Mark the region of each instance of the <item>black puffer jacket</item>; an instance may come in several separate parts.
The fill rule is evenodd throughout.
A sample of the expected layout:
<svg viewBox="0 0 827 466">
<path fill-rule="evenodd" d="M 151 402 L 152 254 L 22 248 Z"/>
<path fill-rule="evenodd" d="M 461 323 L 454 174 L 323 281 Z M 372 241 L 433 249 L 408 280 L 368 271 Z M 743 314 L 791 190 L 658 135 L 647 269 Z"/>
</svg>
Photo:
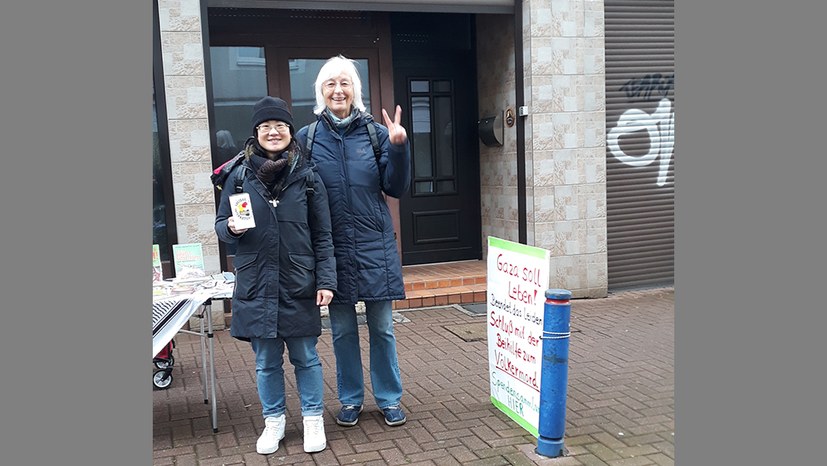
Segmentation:
<svg viewBox="0 0 827 466">
<path fill-rule="evenodd" d="M 270 192 L 254 173 L 249 158 L 234 170 L 244 171 L 243 191 L 249 193 L 256 226 L 239 236 L 233 235 L 226 226 L 231 213 L 229 198 L 234 189 L 223 189 L 215 223 L 215 231 L 222 242 L 238 244 L 234 261 L 236 283 L 232 301 L 231 336 L 241 339 L 277 337 L 316 336 L 321 334 L 320 308 L 315 304 L 317 289 L 336 290 L 336 270 L 327 193 L 311 161 L 300 156 L 295 166 L 284 181 L 283 187 L 277 195 L 277 207 L 272 205 Z M 236 173 L 231 173 L 229 179 L 235 179 Z"/>
</svg>

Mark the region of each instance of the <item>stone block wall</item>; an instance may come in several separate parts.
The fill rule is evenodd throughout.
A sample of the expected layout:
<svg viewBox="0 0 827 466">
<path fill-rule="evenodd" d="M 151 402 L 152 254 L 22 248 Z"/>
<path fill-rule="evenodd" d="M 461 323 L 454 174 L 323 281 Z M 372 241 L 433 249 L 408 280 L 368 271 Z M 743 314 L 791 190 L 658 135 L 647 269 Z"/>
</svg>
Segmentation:
<svg viewBox="0 0 827 466">
<path fill-rule="evenodd" d="M 213 228 L 215 213 L 213 190 L 209 177 L 212 167 L 206 92 L 204 49 L 202 38 L 202 25 L 200 0 L 158 0 L 164 83 L 168 124 L 174 202 L 178 239 L 178 243 L 201 243 L 204 253 L 206 273 L 220 272 L 218 241 Z M 214 329 L 224 328 L 223 307 L 219 300 L 212 304 L 212 317 Z"/>
<path fill-rule="evenodd" d="M 528 0 L 523 3 L 523 48 L 525 101 L 529 114 L 525 119 L 528 244 L 551 250 L 550 287 L 570 289 L 575 297 L 603 297 L 607 295 L 605 116 L 603 0 Z M 518 236 L 515 128 L 506 128 L 503 148 L 489 148 L 481 145 L 481 180 L 483 240 L 489 235 L 516 241 Z M 480 117 L 515 106 L 513 18 L 509 16 L 478 15 L 477 31 L 499 31 L 495 34 L 480 34 L 477 41 L 479 77 Z"/>
<path fill-rule="evenodd" d="M 479 142 L 480 157 L 481 227 L 483 251 L 485 255 L 488 235 L 516 242 L 519 238 L 519 232 L 517 211 L 517 169 L 516 126 L 510 127 L 504 124 L 503 147 L 489 147 Z M 515 95 L 514 20 L 511 15 L 477 15 L 477 52 L 479 119 L 503 114 L 510 107 L 516 116 Z M 489 33 L 478 33 L 485 30 Z"/>
<path fill-rule="evenodd" d="M 526 123 L 527 168 L 528 186 L 533 186 L 533 217 L 529 217 L 529 230 L 533 230 L 534 245 L 551 250 L 550 286 L 572 290 L 573 297 L 605 297 L 607 293 L 605 119 L 603 1 L 579 0 L 531 0 L 524 3 L 524 49 L 526 100 L 529 112 Z"/>
</svg>

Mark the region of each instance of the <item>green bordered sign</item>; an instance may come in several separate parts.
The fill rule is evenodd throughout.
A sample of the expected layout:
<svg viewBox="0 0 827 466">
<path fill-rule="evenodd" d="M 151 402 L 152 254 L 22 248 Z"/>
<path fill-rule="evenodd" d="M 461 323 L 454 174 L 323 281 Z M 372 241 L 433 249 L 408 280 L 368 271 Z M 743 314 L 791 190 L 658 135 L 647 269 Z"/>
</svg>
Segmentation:
<svg viewBox="0 0 827 466">
<path fill-rule="evenodd" d="M 176 277 L 181 277 L 181 275 L 190 275 L 185 272 L 193 271 L 197 271 L 201 277 L 205 274 L 205 268 L 203 250 L 201 243 L 187 243 L 185 244 L 175 244 L 172 246 Z"/>
<path fill-rule="evenodd" d="M 541 336 L 543 327 L 545 292 L 549 287 L 549 272 L 550 252 L 543 249 L 488 236 L 487 287 L 487 328 L 491 400 L 494 405 L 534 436 L 538 437 L 540 387 L 542 352 Z"/>
</svg>

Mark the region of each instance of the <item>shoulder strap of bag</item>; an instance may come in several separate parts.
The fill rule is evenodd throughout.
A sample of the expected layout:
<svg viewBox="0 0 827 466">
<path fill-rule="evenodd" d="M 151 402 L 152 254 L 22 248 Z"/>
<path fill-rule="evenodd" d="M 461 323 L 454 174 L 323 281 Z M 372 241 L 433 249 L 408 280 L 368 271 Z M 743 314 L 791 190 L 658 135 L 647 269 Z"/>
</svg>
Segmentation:
<svg viewBox="0 0 827 466">
<path fill-rule="evenodd" d="M 316 193 L 314 188 L 315 184 L 315 179 L 313 170 L 309 170 L 306 176 L 306 194 L 309 199 Z"/>
<path fill-rule="evenodd" d="M 239 169 L 236 171 L 235 184 L 234 182 L 235 189 L 235 193 L 239 193 L 243 192 L 243 186 L 242 188 L 244 178 L 247 168 L 244 164 L 241 164 Z"/>
<path fill-rule="evenodd" d="M 373 149 L 376 160 L 377 166 L 379 165 L 379 161 L 381 156 L 381 149 L 379 146 L 378 139 L 375 128 L 373 122 L 370 122 L 366 125 L 367 129 Z"/>
<path fill-rule="evenodd" d="M 308 128 L 306 143 L 306 149 L 308 156 L 312 153 L 312 147 L 314 140 L 315 131 L 318 123 L 318 120 L 311 122 Z"/>
</svg>

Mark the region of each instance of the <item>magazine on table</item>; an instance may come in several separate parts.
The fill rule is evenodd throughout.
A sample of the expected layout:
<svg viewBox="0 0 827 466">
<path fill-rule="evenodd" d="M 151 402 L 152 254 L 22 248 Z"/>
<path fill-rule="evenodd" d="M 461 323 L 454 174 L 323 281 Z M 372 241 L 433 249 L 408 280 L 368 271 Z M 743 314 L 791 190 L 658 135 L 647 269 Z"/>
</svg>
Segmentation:
<svg viewBox="0 0 827 466">
<path fill-rule="evenodd" d="M 175 266 L 175 278 L 179 280 L 188 279 L 201 279 L 206 276 L 204 261 L 203 249 L 201 243 L 188 243 L 184 244 L 176 244 L 172 246 L 173 252 L 173 259 Z"/>
<path fill-rule="evenodd" d="M 232 292 L 235 280 L 235 275 L 230 272 L 222 272 L 207 276 L 183 279 L 173 278 L 153 283 L 153 298 L 158 299 L 187 296 L 203 290 L 211 291 L 214 297 L 221 298 L 228 298 L 232 296 Z"/>
<path fill-rule="evenodd" d="M 152 256 L 153 278 L 153 282 L 158 282 L 163 280 L 163 273 L 160 255 L 160 250 L 158 244 L 152 244 Z"/>
</svg>

